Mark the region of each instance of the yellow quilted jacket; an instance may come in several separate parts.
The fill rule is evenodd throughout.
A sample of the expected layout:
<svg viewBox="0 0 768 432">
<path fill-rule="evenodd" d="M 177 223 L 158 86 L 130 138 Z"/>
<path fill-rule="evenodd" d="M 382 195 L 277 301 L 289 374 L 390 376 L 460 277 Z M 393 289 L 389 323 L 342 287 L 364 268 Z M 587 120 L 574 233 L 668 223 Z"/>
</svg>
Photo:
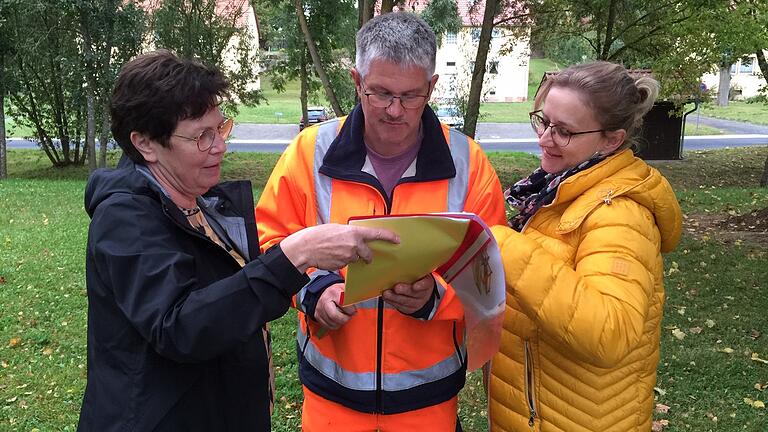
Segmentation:
<svg viewBox="0 0 768 432">
<path fill-rule="evenodd" d="M 561 184 L 553 203 L 539 209 L 520 234 L 504 225 L 492 229 L 500 246 L 506 272 L 507 304 L 501 350 L 492 360 L 488 387 L 491 431 L 606 432 L 650 431 L 664 298 L 662 253 L 676 248 L 681 232 L 681 210 L 670 185 L 660 173 L 626 150 L 608 158 L 594 167 L 570 177 Z"/>
</svg>

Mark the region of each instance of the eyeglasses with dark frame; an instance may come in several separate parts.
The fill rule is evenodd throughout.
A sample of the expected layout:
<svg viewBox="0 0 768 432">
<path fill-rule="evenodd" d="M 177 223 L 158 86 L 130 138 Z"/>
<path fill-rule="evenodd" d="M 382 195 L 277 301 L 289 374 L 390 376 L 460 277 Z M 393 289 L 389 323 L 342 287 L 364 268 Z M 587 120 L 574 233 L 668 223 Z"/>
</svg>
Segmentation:
<svg viewBox="0 0 768 432">
<path fill-rule="evenodd" d="M 216 134 L 219 134 L 223 140 L 226 140 L 232 131 L 234 123 L 233 119 L 229 118 L 225 118 L 215 129 L 211 128 L 207 128 L 201 132 L 198 136 L 194 138 L 172 133 L 173 136 L 191 141 L 195 141 L 200 152 L 204 152 L 208 151 L 212 147 L 215 140 Z"/>
<path fill-rule="evenodd" d="M 417 109 L 422 107 L 429 96 L 429 94 L 423 95 L 412 95 L 408 94 L 399 96 L 395 96 L 389 93 L 381 93 L 365 91 L 365 87 L 363 86 L 364 94 L 367 98 L 371 106 L 378 108 L 389 108 L 394 99 L 399 99 L 401 106 L 405 109 Z"/>
<path fill-rule="evenodd" d="M 573 136 L 607 131 L 606 129 L 602 129 L 576 132 L 571 132 L 567 129 L 563 127 L 550 122 L 542 116 L 542 110 L 537 110 L 529 113 L 531 126 L 538 137 L 542 137 L 549 127 L 551 131 L 550 135 L 554 143 L 560 147 L 565 147 L 569 145 L 570 141 Z"/>
</svg>

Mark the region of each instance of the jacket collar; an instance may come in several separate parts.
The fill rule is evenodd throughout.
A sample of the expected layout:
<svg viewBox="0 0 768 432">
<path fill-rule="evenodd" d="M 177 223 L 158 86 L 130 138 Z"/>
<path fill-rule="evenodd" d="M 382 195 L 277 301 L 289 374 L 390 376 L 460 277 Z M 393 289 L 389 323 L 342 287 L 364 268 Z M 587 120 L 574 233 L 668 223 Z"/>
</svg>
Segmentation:
<svg viewBox="0 0 768 432">
<path fill-rule="evenodd" d="M 366 159 L 366 150 L 363 138 L 365 118 L 361 105 L 359 103 L 346 118 L 338 134 L 329 147 L 319 172 L 333 178 L 348 180 L 370 182 L 370 177 L 361 171 Z M 446 179 L 455 177 L 456 171 L 448 144 L 446 140 L 443 128 L 430 106 L 426 106 L 421 118 L 423 134 L 423 139 L 416 160 L 416 174 L 408 181 L 430 181 Z"/>
<path fill-rule="evenodd" d="M 669 249 L 669 245 L 676 244 L 679 237 L 680 225 L 680 209 L 675 196 L 668 183 L 659 172 L 634 156 L 631 150 L 625 150 L 606 159 L 599 164 L 586 171 L 576 174 L 562 183 L 555 199 L 550 206 L 567 205 L 561 216 L 557 229 L 558 234 L 564 234 L 577 229 L 588 215 L 600 205 L 610 205 L 616 197 L 626 196 L 649 210 L 653 215 L 662 235 L 662 249 Z"/>
</svg>

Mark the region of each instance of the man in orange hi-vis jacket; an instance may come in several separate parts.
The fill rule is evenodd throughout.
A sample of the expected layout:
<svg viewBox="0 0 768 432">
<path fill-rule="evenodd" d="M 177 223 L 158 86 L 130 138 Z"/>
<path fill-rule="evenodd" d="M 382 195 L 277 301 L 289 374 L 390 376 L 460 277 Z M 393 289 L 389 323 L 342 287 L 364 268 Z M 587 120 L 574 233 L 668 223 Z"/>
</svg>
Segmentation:
<svg viewBox="0 0 768 432">
<path fill-rule="evenodd" d="M 423 20 L 410 13 L 397 12 L 375 17 L 358 31 L 356 65 L 351 71 L 361 103 L 347 116 L 304 129 L 284 152 L 263 191 L 255 213 L 263 249 L 306 227 L 331 222 L 346 223 L 351 216 L 467 211 L 477 214 L 489 225 L 505 224 L 504 201 L 498 178 L 480 147 L 466 136 L 441 124 L 427 104 L 438 78 L 435 72 L 436 35 Z M 344 286 L 344 273 L 314 271 L 309 282 L 294 298 L 300 316 L 297 337 L 299 376 L 304 388 L 303 431 L 449 431 L 462 430 L 457 418 L 457 395 L 464 384 L 467 365 L 463 309 L 452 288 L 437 276 L 427 275 L 415 282 L 397 284 L 377 298 L 346 307 L 339 306 Z"/>
</svg>

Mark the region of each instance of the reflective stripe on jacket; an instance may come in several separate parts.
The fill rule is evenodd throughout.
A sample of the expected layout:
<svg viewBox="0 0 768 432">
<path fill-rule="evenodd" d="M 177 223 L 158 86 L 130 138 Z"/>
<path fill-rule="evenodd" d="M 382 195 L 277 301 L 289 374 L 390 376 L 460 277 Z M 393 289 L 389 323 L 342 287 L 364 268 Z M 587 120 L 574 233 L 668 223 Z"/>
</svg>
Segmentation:
<svg viewBox="0 0 768 432">
<path fill-rule="evenodd" d="M 331 222 L 345 224 L 351 216 L 382 214 L 406 214 L 448 211 L 466 211 L 476 213 L 490 225 L 504 222 L 503 198 L 498 178 L 479 146 L 467 137 L 440 124 L 430 109 L 426 108 L 422 120 L 424 138 L 416 159 L 394 188 L 390 199 L 383 190 L 367 160 L 362 135 L 364 119 L 359 106 L 347 117 L 305 129 L 284 152 L 262 194 L 256 211 L 262 248 L 266 248 L 293 232 L 312 225 Z M 299 373 L 302 383 L 318 395 L 358 411 L 391 414 L 409 411 L 443 402 L 455 396 L 463 386 L 466 367 L 466 349 L 463 339 L 463 309 L 452 289 L 439 281 L 433 307 L 420 318 L 402 314 L 378 298 L 357 305 L 358 311 L 347 324 L 318 338 L 319 325 L 303 313 L 304 300 L 312 281 L 297 296 L 295 303 L 300 312 L 297 339 L 300 364 Z M 316 279 L 328 276 L 327 272 L 316 272 L 311 276 Z"/>
</svg>

